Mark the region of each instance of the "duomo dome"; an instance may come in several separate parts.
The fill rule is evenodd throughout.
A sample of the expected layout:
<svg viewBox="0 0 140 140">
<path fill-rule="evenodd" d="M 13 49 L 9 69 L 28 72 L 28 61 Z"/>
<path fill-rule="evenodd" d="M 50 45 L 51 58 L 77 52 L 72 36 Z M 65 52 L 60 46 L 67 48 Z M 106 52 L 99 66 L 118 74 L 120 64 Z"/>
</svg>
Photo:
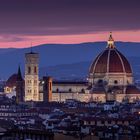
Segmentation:
<svg viewBox="0 0 140 140">
<path fill-rule="evenodd" d="M 120 86 L 124 86 L 132 84 L 133 82 L 132 70 L 130 64 L 124 55 L 117 50 L 114 44 L 114 40 L 112 36 L 112 34 L 110 34 L 106 49 L 99 54 L 95 59 L 91 65 L 89 71 L 89 83 L 93 85 L 101 82 L 105 83 L 107 85 Z"/>
</svg>

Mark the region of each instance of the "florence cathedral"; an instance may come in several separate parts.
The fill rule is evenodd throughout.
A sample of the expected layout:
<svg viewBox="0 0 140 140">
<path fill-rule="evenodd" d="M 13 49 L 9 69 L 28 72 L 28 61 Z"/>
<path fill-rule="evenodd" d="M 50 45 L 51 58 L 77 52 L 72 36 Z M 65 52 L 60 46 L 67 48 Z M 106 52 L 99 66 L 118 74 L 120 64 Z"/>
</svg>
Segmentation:
<svg viewBox="0 0 140 140">
<path fill-rule="evenodd" d="M 39 80 L 39 54 L 32 52 L 25 54 L 25 75 L 24 80 L 21 78 L 25 84 L 17 84 L 18 79 L 14 74 L 14 79 L 12 79 L 12 76 L 9 78 L 5 87 L 5 92 L 11 91 L 11 89 L 16 87 L 16 95 L 20 95 L 24 96 L 24 101 L 49 101 L 64 102 L 69 99 L 78 100 L 78 101 L 87 102 L 95 101 L 97 102 L 116 101 L 121 102 L 127 100 L 130 102 L 140 99 L 140 90 L 134 85 L 133 80 L 133 72 L 130 63 L 122 53 L 118 51 L 111 32 L 104 50 L 100 53 L 97 56 L 90 66 L 87 81 L 53 81 L 53 77 L 44 77 Z M 19 86 L 24 86 L 24 94 L 23 95 L 23 90 L 21 91 L 18 89 L 23 89 Z M 12 87 L 9 86 L 12 80 Z M 18 78 L 19 71 L 17 76 Z M 13 84 L 15 81 L 15 85 Z"/>
</svg>

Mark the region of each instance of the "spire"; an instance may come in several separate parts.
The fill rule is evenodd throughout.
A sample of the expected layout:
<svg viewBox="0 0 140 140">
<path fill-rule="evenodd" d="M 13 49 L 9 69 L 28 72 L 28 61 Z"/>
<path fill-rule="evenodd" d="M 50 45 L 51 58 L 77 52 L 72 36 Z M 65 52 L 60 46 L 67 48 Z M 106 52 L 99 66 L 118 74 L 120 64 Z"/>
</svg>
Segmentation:
<svg viewBox="0 0 140 140">
<path fill-rule="evenodd" d="M 31 41 L 30 52 L 26 54 L 36 54 L 33 50 L 32 42 Z"/>
<path fill-rule="evenodd" d="M 113 36 L 112 38 L 112 32 L 110 32 L 110 34 L 107 44 L 108 42 L 108 48 L 114 49 L 115 48 Z"/>
<path fill-rule="evenodd" d="M 18 75 L 17 73 L 18 77 L 17 75 L 17 80 L 20 81 L 22 80 L 21 69 L 20 70 L 20 66 L 19 64 L 18 71 Z"/>
</svg>

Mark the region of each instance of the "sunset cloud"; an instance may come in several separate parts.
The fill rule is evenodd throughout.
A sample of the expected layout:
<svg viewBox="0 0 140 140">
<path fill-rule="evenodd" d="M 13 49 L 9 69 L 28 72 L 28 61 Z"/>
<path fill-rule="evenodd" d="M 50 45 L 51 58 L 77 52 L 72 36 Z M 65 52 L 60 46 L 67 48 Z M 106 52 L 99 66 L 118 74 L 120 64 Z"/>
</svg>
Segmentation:
<svg viewBox="0 0 140 140">
<path fill-rule="evenodd" d="M 48 42 L 53 43 L 61 42 L 64 43 L 68 42 L 71 43 L 75 43 L 75 39 L 71 39 L 75 36 L 79 36 L 77 42 L 82 41 L 91 41 L 87 36 L 91 35 L 98 39 L 97 35 L 101 34 L 105 35 L 106 33 L 111 31 L 122 34 L 126 34 L 125 40 L 122 36 L 122 40 L 126 41 L 130 41 L 133 39 L 129 38 L 133 35 L 126 35 L 127 32 L 140 36 L 140 15 L 139 17 L 140 9 L 140 1 L 138 0 L 77 0 L 21 0 L 23 1 L 15 0 L 0 0 L 0 46 L 5 47 L 12 45 L 8 43 L 12 41 L 16 48 L 16 42 L 20 42 L 21 46 L 23 46 L 28 42 L 32 40 L 36 40 L 35 42 L 45 43 L 44 41 L 45 39 L 47 44 Z M 70 39 L 62 41 L 61 37 L 64 36 L 74 36 Z M 133 41 L 140 41 L 137 36 Z M 82 40 L 84 35 L 85 35 L 84 40 Z M 93 37 L 93 41 L 97 41 L 94 39 Z M 52 42 L 48 41 L 52 39 Z M 41 41 L 37 41 L 39 39 Z"/>
</svg>

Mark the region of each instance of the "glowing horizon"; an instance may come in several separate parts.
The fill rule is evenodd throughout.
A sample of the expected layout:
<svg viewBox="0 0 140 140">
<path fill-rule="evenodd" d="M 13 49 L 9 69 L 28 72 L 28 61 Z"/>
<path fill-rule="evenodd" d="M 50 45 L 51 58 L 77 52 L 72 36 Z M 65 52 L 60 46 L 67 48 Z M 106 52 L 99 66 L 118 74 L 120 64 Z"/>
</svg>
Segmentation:
<svg viewBox="0 0 140 140">
<path fill-rule="evenodd" d="M 109 32 L 99 32 L 97 33 L 84 34 L 74 35 L 59 35 L 45 36 L 39 35 L 41 36 L 21 36 L 19 37 L 24 38 L 20 41 L 1 41 L 0 44 L 0 48 L 26 48 L 31 47 L 31 43 L 32 41 L 32 45 L 35 46 L 43 44 L 76 44 L 88 42 L 98 42 L 107 41 L 109 34 Z M 140 30 L 138 31 L 115 31 L 113 32 L 113 36 L 115 41 L 130 42 L 140 42 Z"/>
<path fill-rule="evenodd" d="M 30 47 L 32 41 L 33 46 L 41 44 L 74 44 L 86 42 L 90 42 L 107 41 L 108 37 L 110 31 L 113 32 L 114 39 L 117 41 L 132 42 L 140 42 L 140 17 L 139 19 L 140 7 L 139 9 L 140 1 L 138 0 L 134 1 L 130 0 L 113 0 L 115 1 L 109 0 L 104 1 L 102 0 L 21 0 L 23 1 L 15 0 L 3 0 L 0 5 L 0 16 L 1 20 L 0 25 L 0 48 L 17 48 Z"/>
</svg>

